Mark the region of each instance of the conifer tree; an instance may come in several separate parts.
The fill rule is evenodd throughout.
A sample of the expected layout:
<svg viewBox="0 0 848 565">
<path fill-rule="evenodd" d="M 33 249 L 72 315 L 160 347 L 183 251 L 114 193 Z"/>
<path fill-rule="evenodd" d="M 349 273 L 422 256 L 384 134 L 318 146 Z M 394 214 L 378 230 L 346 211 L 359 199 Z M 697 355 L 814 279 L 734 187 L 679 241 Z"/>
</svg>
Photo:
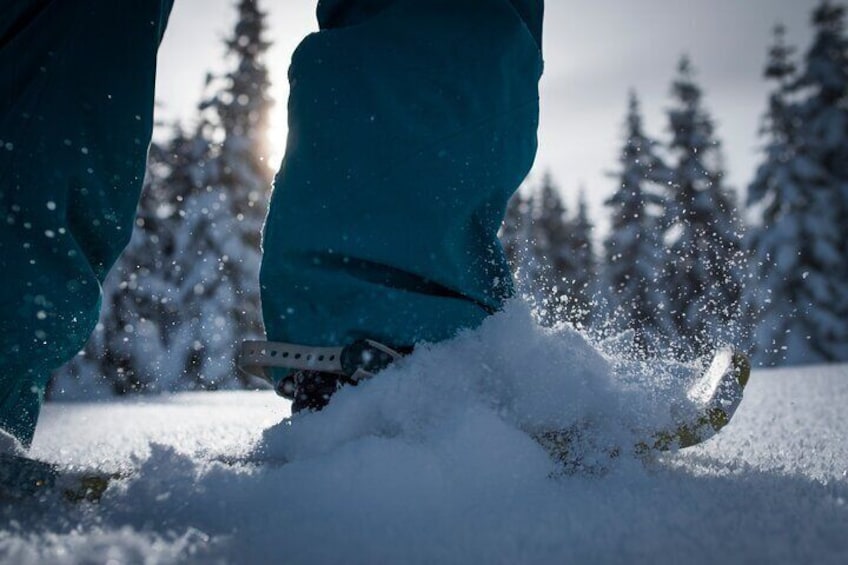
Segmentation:
<svg viewBox="0 0 848 565">
<path fill-rule="evenodd" d="M 848 135 L 848 38 L 845 31 L 845 6 L 824 0 L 812 11 L 815 34 L 812 46 L 806 55 L 804 68 L 795 86 L 802 98 L 800 113 L 802 146 L 812 162 L 818 164 L 818 171 L 809 177 L 809 191 L 817 205 L 809 222 L 815 226 L 815 247 L 813 264 L 818 269 L 808 271 L 807 280 L 816 277 L 809 284 L 815 300 L 804 313 L 818 330 L 806 337 L 812 349 L 829 361 L 848 361 L 848 225 Z"/>
<path fill-rule="evenodd" d="M 848 210 L 848 43 L 844 30 L 844 8 L 824 0 L 812 12 L 816 36 L 800 71 L 796 73 L 782 30 L 778 30 L 775 45 L 771 50 L 765 75 L 776 83 L 764 123 L 763 134 L 766 141 L 764 160 L 749 190 L 748 205 L 761 214 L 761 221 L 750 242 L 756 260 L 752 284 L 763 288 L 756 303 L 762 316 L 756 335 L 759 358 L 766 364 L 790 364 L 848 360 L 848 270 L 845 259 L 848 254 L 848 228 L 844 219 Z"/>
<path fill-rule="evenodd" d="M 665 315 L 663 333 L 672 341 L 667 345 L 683 354 L 701 354 L 709 350 L 716 341 L 724 339 L 738 340 L 732 331 L 740 309 L 742 266 L 741 243 L 741 223 L 738 217 L 735 195 L 725 184 L 720 144 L 716 138 L 713 120 L 703 106 L 701 89 L 696 83 L 689 59 L 683 57 L 672 89 L 674 105 L 668 112 L 672 137 L 668 148 L 673 158 L 671 192 L 668 199 L 665 239 L 669 249 L 664 266 Z"/>
<path fill-rule="evenodd" d="M 578 325 L 586 325 L 597 267 L 591 244 L 592 225 L 588 218 L 584 197 L 580 196 L 580 208 L 576 218 L 570 219 L 559 189 L 550 173 L 546 173 L 539 184 L 526 195 L 518 192 L 509 202 L 500 238 L 517 280 L 519 292 L 535 304 L 543 322 L 550 324 L 565 321 Z"/>
<path fill-rule="evenodd" d="M 530 200 L 533 221 L 530 230 L 531 249 L 529 254 L 530 272 L 533 277 L 533 289 L 536 302 L 541 308 L 543 321 L 547 323 L 556 323 L 562 316 L 562 299 L 565 289 L 564 277 L 575 271 L 574 258 L 571 253 L 570 238 L 570 227 L 566 216 L 567 212 L 558 187 L 550 173 L 546 173 Z"/>
<path fill-rule="evenodd" d="M 670 180 L 670 172 L 657 153 L 658 143 L 645 134 L 637 94 L 631 91 L 625 129 L 625 141 L 619 157 L 620 169 L 614 174 L 618 182 L 618 189 L 605 203 L 611 213 L 611 228 L 604 242 L 603 294 L 608 308 L 606 315 L 611 328 L 618 333 L 628 329 L 634 331 L 634 344 L 640 353 L 647 353 L 652 339 L 658 332 L 657 324 L 658 308 L 662 301 L 657 284 L 662 262 L 661 216 L 665 206 L 662 195 L 665 184 Z"/>
<path fill-rule="evenodd" d="M 245 177 L 257 176 L 270 181 L 271 169 L 268 164 L 270 149 L 268 136 L 270 116 L 273 101 L 270 97 L 270 84 L 269 73 L 263 58 L 272 44 L 265 40 L 266 14 L 258 8 L 258 0 L 240 0 L 237 7 L 238 19 L 232 34 L 225 42 L 227 48 L 226 55 L 235 60 L 235 68 L 221 77 L 223 84 L 218 86 L 213 97 L 201 104 L 201 109 L 214 109 L 217 124 L 223 131 L 225 137 L 222 147 L 222 153 L 233 152 L 232 157 L 238 158 L 238 162 L 227 162 L 223 175 L 234 184 L 245 181 Z M 252 207 L 268 197 L 268 190 L 261 187 L 254 193 L 249 193 L 248 205 Z M 207 85 L 218 82 L 211 76 L 207 81 Z M 247 169 L 242 171 L 235 168 L 238 163 Z"/>
<path fill-rule="evenodd" d="M 547 294 L 544 288 L 545 280 L 546 261 L 539 247 L 540 243 L 536 239 L 536 216 L 538 212 L 538 190 L 534 189 L 528 192 L 519 191 L 514 194 L 508 204 L 500 239 L 515 279 L 516 292 L 523 297 L 532 301 L 535 305 L 540 306 L 547 300 Z"/>
<path fill-rule="evenodd" d="M 517 191 L 508 202 L 504 220 L 499 235 L 500 240 L 514 276 L 518 294 L 530 300 L 538 307 L 547 302 L 548 292 L 544 286 L 548 283 L 550 268 L 548 264 L 547 251 L 548 238 L 536 224 L 544 214 L 544 207 L 540 202 L 540 187 L 533 187 L 527 191 Z M 542 182 L 545 185 L 554 183 L 547 172 Z"/>
<path fill-rule="evenodd" d="M 214 94 L 200 106 L 204 113 L 197 135 L 203 138 L 215 138 L 216 134 L 223 134 L 223 143 L 212 146 L 207 160 L 205 189 L 185 204 L 188 209 L 197 208 L 206 219 L 202 226 L 210 231 L 205 239 L 217 268 L 206 272 L 209 278 L 200 280 L 199 284 L 209 291 L 197 294 L 209 321 L 197 324 L 194 339 L 204 345 L 207 340 L 220 340 L 222 324 L 231 330 L 224 347 L 228 355 L 205 355 L 206 360 L 227 359 L 214 372 L 223 375 L 236 374 L 233 363 L 237 344 L 244 339 L 256 339 L 262 335 L 258 274 L 261 256 L 260 248 L 261 232 L 269 200 L 272 171 L 268 164 L 269 150 L 268 134 L 270 111 L 273 104 L 269 94 L 270 82 L 263 58 L 271 44 L 264 39 L 266 14 L 259 9 L 257 0 L 240 0 L 237 7 L 239 16 L 232 35 L 226 40 L 227 54 L 235 63 L 233 70 L 218 78 L 209 80 L 207 86 L 214 86 Z M 224 297 L 215 281 L 216 277 L 229 289 Z"/>
<path fill-rule="evenodd" d="M 565 263 L 572 270 L 559 273 L 560 292 L 565 298 L 564 318 L 577 327 L 584 328 L 588 326 L 593 313 L 594 305 L 593 301 L 597 288 L 598 266 L 592 243 L 594 226 L 589 218 L 585 195 L 585 189 L 581 188 L 578 194 L 578 207 L 575 216 L 567 227 L 568 239 L 568 254 L 572 258 Z"/>
<path fill-rule="evenodd" d="M 561 273 L 573 271 L 574 267 L 569 247 L 570 240 L 569 227 L 566 220 L 566 208 L 561 196 L 560 189 L 555 183 L 551 174 L 547 172 L 543 177 L 537 192 L 534 196 L 534 202 L 532 235 L 536 250 L 537 256 L 545 258 L 546 271 L 544 275 L 547 287 L 555 286 Z"/>
<path fill-rule="evenodd" d="M 786 354 L 787 339 L 807 332 L 791 327 L 802 322 L 796 307 L 801 301 L 801 271 L 799 263 L 802 255 L 796 252 L 802 241 L 811 239 L 803 234 L 807 212 L 807 199 L 803 197 L 803 182 L 796 173 L 792 158 L 798 146 L 798 121 L 793 115 L 797 110 L 790 102 L 792 84 L 797 69 L 792 59 L 794 49 L 785 43 L 785 28 L 777 26 L 774 33 L 775 38 L 764 73 L 765 77 L 775 83 L 760 133 L 765 140 L 764 160 L 748 190 L 747 205 L 752 208 L 760 208 L 760 222 L 750 230 L 746 243 L 752 252 L 752 274 L 746 288 L 746 303 L 752 306 L 753 314 L 759 318 L 754 337 L 756 358 L 769 365 L 780 364 Z"/>
<path fill-rule="evenodd" d="M 534 302 L 544 322 L 550 324 L 566 321 L 578 326 L 587 326 L 592 308 L 591 302 L 596 288 L 597 266 L 591 243 L 593 226 L 589 219 L 584 197 L 581 192 L 576 218 L 570 219 L 559 189 L 551 175 L 546 173 L 539 184 L 528 196 L 517 195 L 510 201 L 501 235 L 505 250 L 518 279 L 519 291 Z"/>
</svg>

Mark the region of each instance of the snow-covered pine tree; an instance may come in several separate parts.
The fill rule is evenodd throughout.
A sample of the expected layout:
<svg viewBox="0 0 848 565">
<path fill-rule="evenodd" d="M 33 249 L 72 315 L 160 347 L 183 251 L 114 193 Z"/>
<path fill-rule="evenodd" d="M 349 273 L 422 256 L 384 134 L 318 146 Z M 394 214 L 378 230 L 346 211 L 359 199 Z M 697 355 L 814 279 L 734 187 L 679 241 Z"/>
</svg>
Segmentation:
<svg viewBox="0 0 848 565">
<path fill-rule="evenodd" d="M 821 352 L 831 361 L 848 361 L 848 245 L 848 132 L 848 37 L 845 30 L 845 5 L 822 0 L 813 12 L 815 36 L 796 86 L 803 99 L 800 113 L 802 125 L 802 146 L 819 168 L 819 174 L 810 179 L 809 187 L 816 195 L 818 205 L 813 217 L 816 224 L 816 261 L 820 263 L 820 272 L 827 272 L 830 276 L 810 282 L 810 288 L 815 287 L 816 307 L 806 313 L 820 329 L 809 337 L 814 348 Z"/>
<path fill-rule="evenodd" d="M 235 61 L 235 68 L 221 77 L 223 83 L 215 92 L 213 96 L 201 104 L 201 109 L 211 109 L 214 113 L 213 122 L 223 130 L 224 140 L 221 149 L 222 156 L 233 158 L 233 162 L 224 161 L 223 178 L 236 185 L 254 182 L 256 177 L 269 182 L 273 173 L 268 162 L 270 154 L 269 132 L 270 112 L 274 104 L 270 94 L 269 72 L 263 58 L 272 44 L 265 40 L 266 14 L 260 10 L 258 0 L 240 0 L 237 7 L 238 19 L 232 34 L 226 41 L 227 56 Z M 260 207 L 270 197 L 266 181 L 256 186 L 251 186 L 245 206 L 252 208 Z M 217 82 L 214 77 L 209 77 L 207 85 Z M 264 210 L 257 216 L 264 220 Z"/>
<path fill-rule="evenodd" d="M 606 322 L 615 333 L 633 329 L 635 347 L 641 354 L 649 353 L 653 340 L 658 333 L 657 320 L 659 305 L 663 302 L 657 284 L 662 264 L 662 232 L 660 219 L 665 208 L 663 193 L 665 184 L 670 180 L 670 171 L 657 153 L 658 143 L 645 133 L 638 98 L 635 92 L 631 92 L 625 126 L 625 141 L 619 156 L 620 169 L 612 175 L 618 180 L 617 190 L 604 204 L 610 209 L 611 223 L 610 230 L 604 242 L 604 258 L 602 280 L 602 293 L 607 307 Z"/>
<path fill-rule="evenodd" d="M 532 221 L 529 232 L 530 242 L 528 252 L 529 258 L 525 260 L 530 266 L 528 274 L 532 276 L 530 283 L 536 303 L 540 308 L 543 320 L 547 323 L 555 323 L 563 317 L 564 275 L 575 272 L 574 258 L 571 253 L 570 226 L 566 216 L 567 212 L 560 191 L 549 171 L 543 177 L 540 184 L 531 196 L 530 202 Z"/>
<path fill-rule="evenodd" d="M 527 196 L 517 193 L 509 203 L 500 237 L 517 279 L 519 292 L 533 301 L 539 312 L 543 322 L 551 324 L 566 321 L 578 326 L 587 326 L 590 315 L 597 271 L 597 265 L 591 242 L 593 226 L 588 217 L 585 200 L 581 192 L 578 214 L 574 219 L 569 219 L 561 193 L 550 173 L 546 173 L 537 187 Z"/>
<path fill-rule="evenodd" d="M 206 152 L 183 164 L 192 171 L 187 177 L 177 168 L 168 182 L 188 188 L 178 211 L 180 223 L 175 232 L 171 268 L 178 274 L 172 284 L 176 286 L 181 315 L 170 335 L 169 347 L 174 357 L 181 360 L 176 367 L 181 381 L 170 384 L 169 389 L 236 387 L 241 379 L 234 365 L 237 344 L 242 340 L 261 336 L 258 277 L 261 228 L 267 206 L 271 175 L 268 165 L 268 127 L 270 107 L 268 71 L 261 59 L 271 44 L 264 40 L 265 17 L 256 0 L 241 0 L 238 5 L 238 18 L 232 34 L 226 41 L 226 55 L 235 64 L 233 70 L 219 77 L 208 77 L 207 87 L 212 93 L 200 106 L 202 117 L 192 145 Z"/>
<path fill-rule="evenodd" d="M 260 243 L 262 226 L 268 206 L 272 174 L 268 161 L 270 150 L 268 138 L 270 110 L 273 104 L 269 94 L 270 82 L 263 58 L 271 44 L 264 39 L 266 14 L 259 9 L 258 0 L 240 0 L 237 7 L 239 16 L 232 35 L 226 40 L 227 56 L 235 62 L 234 69 L 221 77 L 212 77 L 206 83 L 213 88 L 213 95 L 200 105 L 204 116 L 198 131 L 203 138 L 224 138 L 220 145 L 213 145 L 208 159 L 206 189 L 185 204 L 189 218 L 194 209 L 209 217 L 203 225 L 210 230 L 206 242 L 215 242 L 213 255 L 218 262 L 217 269 L 203 274 L 196 272 L 197 282 L 194 288 L 208 321 L 196 326 L 193 332 L 196 341 L 205 348 L 206 339 L 214 340 L 221 336 L 221 326 L 228 328 L 226 356 L 201 354 L 206 363 L 215 365 L 208 373 L 216 376 L 213 380 L 230 379 L 236 374 L 233 363 L 237 344 L 244 339 L 256 339 L 262 335 L 259 287 Z M 225 282 L 229 294 L 223 296 L 215 274 Z"/>
<path fill-rule="evenodd" d="M 848 213 L 848 43 L 844 29 L 844 7 L 824 0 L 813 11 L 815 37 L 800 73 L 795 73 L 790 50 L 785 44 L 782 30 L 777 32 L 776 44 L 771 50 L 765 75 L 777 83 L 770 99 L 763 132 L 766 141 L 764 160 L 749 190 L 748 205 L 761 214 L 761 221 L 750 241 L 756 260 L 752 284 L 762 287 L 757 304 L 763 316 L 756 332 L 757 355 L 766 364 L 793 364 L 848 360 L 848 236 L 845 218 Z"/>
<path fill-rule="evenodd" d="M 516 191 L 508 202 L 503 222 L 498 235 L 515 280 L 516 292 L 520 295 L 536 304 L 540 303 L 545 297 L 540 285 L 540 271 L 542 267 L 537 258 L 537 243 L 534 239 L 534 231 L 536 203 L 536 188 L 527 191 L 523 190 Z"/>
<path fill-rule="evenodd" d="M 741 226 L 734 192 L 724 184 L 723 162 L 713 120 L 702 104 L 702 91 L 695 81 L 692 67 L 688 57 L 683 57 L 672 90 L 674 105 L 668 112 L 671 135 L 669 150 L 674 159 L 666 219 L 665 243 L 669 251 L 665 257 L 663 290 L 666 294 L 664 314 L 668 323 L 662 332 L 671 340 L 667 345 L 682 354 L 701 354 L 712 348 L 717 340 L 727 339 L 736 340 L 734 323 L 740 313 L 741 281 L 744 260 L 741 251 Z"/>
<path fill-rule="evenodd" d="M 594 225 L 589 218 L 584 187 L 578 191 L 578 204 L 577 211 L 567 230 L 568 236 L 568 250 L 571 260 L 563 262 L 572 270 L 559 273 L 560 294 L 564 297 L 563 318 L 579 328 L 586 328 L 589 324 L 595 309 L 594 297 L 597 290 L 598 262 L 593 247 L 593 237 Z"/>
<path fill-rule="evenodd" d="M 239 251 L 238 240 L 229 235 L 237 232 L 237 220 L 231 211 L 230 195 L 212 180 L 219 178 L 220 172 L 211 144 L 200 133 L 190 138 L 175 137 L 171 144 L 171 157 L 175 162 L 168 176 L 158 181 L 177 193 L 177 205 L 160 207 L 160 214 L 166 217 L 170 226 L 164 250 L 167 254 L 165 284 L 170 291 L 161 322 L 164 329 L 164 348 L 168 352 L 168 360 L 160 365 L 157 387 L 166 390 L 205 389 L 233 386 L 238 382 L 233 362 L 235 342 L 238 336 L 231 310 L 237 308 L 239 284 L 244 277 L 239 264 L 228 258 Z"/>
<path fill-rule="evenodd" d="M 187 134 L 177 125 L 168 143 L 152 145 L 148 160 L 148 172 L 139 205 L 133 238 L 104 286 L 104 310 L 101 316 L 101 329 L 94 334 L 101 343 L 90 344 L 85 352 L 101 365 L 99 373 L 108 377 L 114 393 L 122 393 L 168 390 L 174 380 L 183 376 L 183 366 L 174 366 L 182 357 L 172 353 L 173 333 L 181 326 L 183 314 L 178 283 L 183 267 L 176 263 L 177 239 L 181 226 L 181 207 L 186 198 L 203 184 L 204 159 L 208 152 L 208 142 Z"/>
<path fill-rule="evenodd" d="M 803 297 L 803 269 L 800 263 L 806 254 L 799 248 L 813 239 L 804 233 L 809 201 L 803 194 L 803 182 L 796 173 L 793 157 L 798 145 L 798 119 L 792 115 L 799 109 L 790 102 L 792 84 L 797 69 L 792 59 L 794 49 L 786 44 L 784 26 L 777 26 L 774 31 L 775 43 L 770 49 L 764 76 L 775 83 L 760 132 L 765 141 L 764 159 L 748 189 L 747 206 L 755 210 L 760 217 L 758 223 L 750 228 L 746 242 L 752 257 L 750 277 L 745 289 L 745 303 L 750 305 L 758 322 L 753 338 L 756 359 L 767 365 L 778 365 L 785 361 L 790 342 L 798 337 L 803 340 L 791 347 L 792 354 L 805 356 L 806 347 L 803 338 L 811 328 L 804 328 L 804 316 L 799 316 L 798 305 L 807 302 Z"/>
</svg>

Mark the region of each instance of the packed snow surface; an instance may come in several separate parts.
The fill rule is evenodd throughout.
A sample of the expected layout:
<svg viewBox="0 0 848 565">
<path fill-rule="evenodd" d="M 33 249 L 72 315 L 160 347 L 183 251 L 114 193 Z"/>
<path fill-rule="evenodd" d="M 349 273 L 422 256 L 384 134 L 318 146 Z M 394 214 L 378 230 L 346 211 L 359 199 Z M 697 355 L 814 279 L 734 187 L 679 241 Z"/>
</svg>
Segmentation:
<svg viewBox="0 0 848 565">
<path fill-rule="evenodd" d="M 45 494 L 42 499 L 0 504 L 0 562 L 88 562 L 393 563 L 848 563 L 848 425 L 843 411 L 848 402 L 848 365 L 755 372 L 739 412 L 723 433 L 700 446 L 644 462 L 626 454 L 610 460 L 609 447 L 633 445 L 641 430 L 664 425 L 671 405 L 678 406 L 686 375 L 698 368 L 620 362 L 613 353 L 615 343 L 593 348 L 573 329 L 540 329 L 522 304 L 515 304 L 477 329 L 447 343 L 426 347 L 358 388 L 342 390 L 324 412 L 289 418 L 287 403 L 268 392 L 199 393 L 102 403 L 53 403 L 46 406 L 31 454 L 70 467 L 120 471 L 124 478 L 115 480 L 98 504 L 68 504 L 57 494 Z M 564 470 L 530 437 L 534 431 L 578 424 L 583 431 L 578 449 L 580 464 Z"/>
</svg>

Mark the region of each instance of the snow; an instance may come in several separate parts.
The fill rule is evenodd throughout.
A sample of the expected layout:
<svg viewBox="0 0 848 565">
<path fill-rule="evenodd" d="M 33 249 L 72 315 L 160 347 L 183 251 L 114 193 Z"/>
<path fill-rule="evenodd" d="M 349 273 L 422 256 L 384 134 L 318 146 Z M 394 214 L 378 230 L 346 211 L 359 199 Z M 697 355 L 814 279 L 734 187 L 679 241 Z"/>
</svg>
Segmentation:
<svg viewBox="0 0 848 565">
<path fill-rule="evenodd" d="M 755 371 L 738 415 L 724 431 L 706 444 L 644 463 L 626 456 L 611 460 L 584 452 L 591 471 L 564 474 L 526 432 L 558 424 L 587 423 L 586 445 L 603 446 L 632 440 L 630 429 L 663 422 L 662 407 L 675 400 L 682 367 L 667 367 L 655 374 L 597 351 L 569 328 L 538 328 L 524 305 L 514 304 L 476 330 L 447 343 L 427 347 L 360 387 L 341 391 L 324 412 L 288 418 L 287 403 L 268 392 L 187 393 L 128 401 L 47 404 L 31 455 L 69 465 L 124 472 L 98 504 L 67 504 L 55 496 L 0 507 L 0 561 L 22 563 L 121 562 L 448 563 L 798 563 L 845 563 L 848 558 L 848 428 L 843 412 L 848 398 L 848 365 Z"/>
</svg>

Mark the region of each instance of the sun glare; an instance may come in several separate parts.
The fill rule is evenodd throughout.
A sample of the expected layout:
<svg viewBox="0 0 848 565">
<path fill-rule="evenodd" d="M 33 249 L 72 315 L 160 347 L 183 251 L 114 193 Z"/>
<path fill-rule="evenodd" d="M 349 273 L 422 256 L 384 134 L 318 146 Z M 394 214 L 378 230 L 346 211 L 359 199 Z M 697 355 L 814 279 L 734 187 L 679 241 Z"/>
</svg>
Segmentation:
<svg viewBox="0 0 848 565">
<path fill-rule="evenodd" d="M 288 95 L 288 86 L 284 75 L 281 77 L 271 75 L 273 82 L 271 89 L 272 96 L 275 102 L 274 106 L 271 112 L 269 132 L 269 141 L 270 153 L 268 163 L 268 167 L 276 172 L 281 164 L 282 158 L 285 152 L 287 135 L 288 131 L 287 124 L 287 114 L 286 110 Z"/>
</svg>

